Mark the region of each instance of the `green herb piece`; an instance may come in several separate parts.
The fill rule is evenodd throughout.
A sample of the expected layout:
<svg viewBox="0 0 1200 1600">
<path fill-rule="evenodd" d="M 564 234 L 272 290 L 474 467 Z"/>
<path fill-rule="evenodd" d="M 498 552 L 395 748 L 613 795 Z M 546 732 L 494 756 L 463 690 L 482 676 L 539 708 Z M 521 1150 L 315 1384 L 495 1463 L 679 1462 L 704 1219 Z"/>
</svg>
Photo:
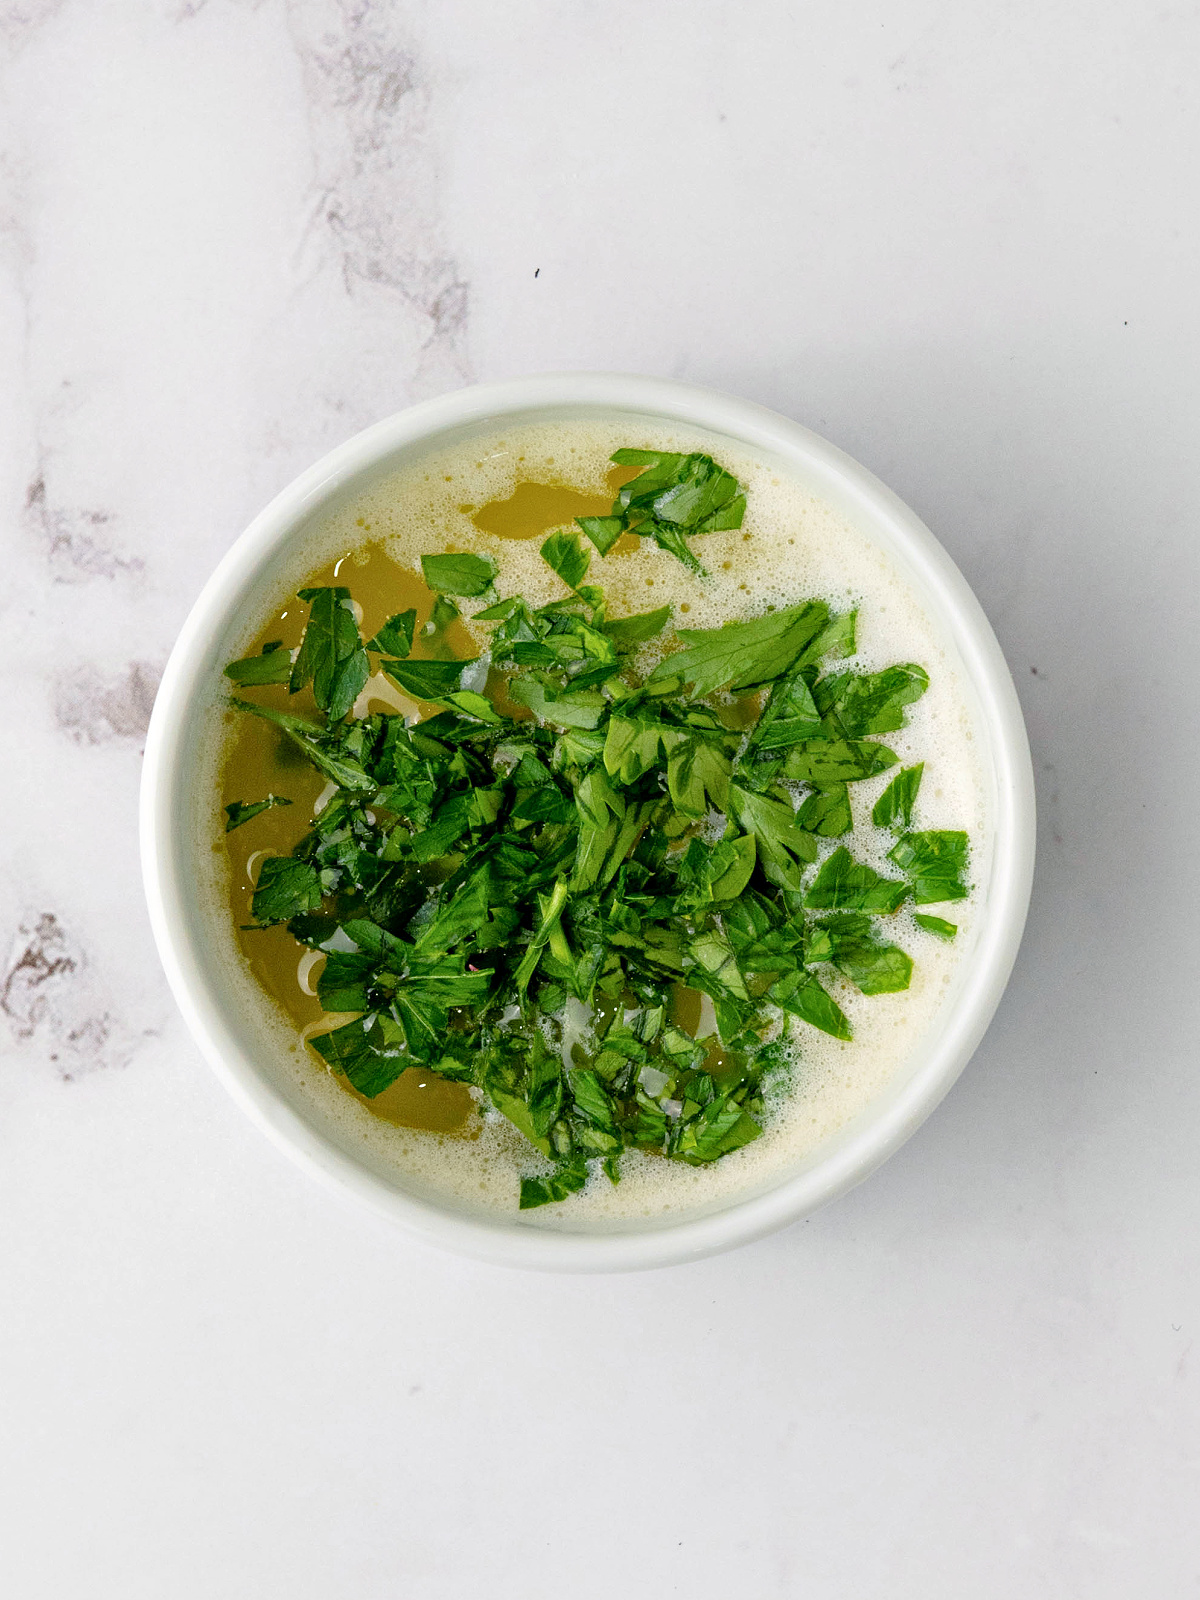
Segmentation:
<svg viewBox="0 0 1200 1600">
<path fill-rule="evenodd" d="M 738 837 L 721 841 L 705 856 L 704 869 L 707 890 L 712 901 L 717 904 L 737 899 L 746 888 L 753 873 L 757 857 L 755 839 L 752 834 L 745 834 Z"/>
<path fill-rule="evenodd" d="M 292 665 L 291 654 L 283 646 L 281 641 L 273 641 L 264 645 L 260 654 L 231 662 L 224 670 L 224 675 L 242 687 L 287 683 L 291 677 Z"/>
<path fill-rule="evenodd" d="M 605 621 L 604 631 L 612 640 L 618 650 L 628 650 L 657 636 L 670 620 L 672 608 L 668 605 L 649 612 L 624 618 Z"/>
<path fill-rule="evenodd" d="M 914 805 L 922 777 L 924 764 L 919 763 L 911 767 L 903 768 L 885 789 L 873 808 L 872 819 L 877 827 L 899 830 L 908 829 L 911 825 Z"/>
<path fill-rule="evenodd" d="M 462 613 L 456 603 L 440 593 L 435 598 L 428 621 L 424 630 L 427 635 L 443 634 L 450 625 L 461 617 Z"/>
<path fill-rule="evenodd" d="M 328 955 L 317 981 L 318 996 L 325 1011 L 330 1013 L 363 1012 L 369 1008 L 368 985 L 378 963 L 370 954 L 336 952 Z"/>
<path fill-rule="evenodd" d="M 530 677 L 514 679 L 509 686 L 510 696 L 516 703 L 526 705 L 541 721 L 565 728 L 595 729 L 599 726 L 608 704 L 604 696 L 597 690 L 558 691 L 552 686 Z"/>
<path fill-rule="evenodd" d="M 370 675 L 369 663 L 351 605 L 349 590 L 341 586 L 302 589 L 297 598 L 310 603 L 310 614 L 300 649 L 291 671 L 288 687 L 293 694 L 311 683 L 318 707 L 326 713 L 331 722 L 338 722 L 348 714 Z"/>
<path fill-rule="evenodd" d="M 229 833 L 266 811 L 275 807 L 292 805 L 291 799 L 269 794 L 262 800 L 249 803 L 235 801 L 225 806 L 226 819 L 225 832 Z"/>
<path fill-rule="evenodd" d="M 541 555 L 569 588 L 577 590 L 589 571 L 591 556 L 582 549 L 578 533 L 559 531 L 551 534 L 541 546 Z"/>
<path fill-rule="evenodd" d="M 583 530 L 602 556 L 606 555 L 627 528 L 624 516 L 610 516 L 604 517 L 590 516 L 576 519 L 579 527 Z"/>
<path fill-rule="evenodd" d="M 853 655 L 856 649 L 856 635 L 857 609 L 843 613 L 833 614 L 817 636 L 806 649 L 801 659 L 801 665 L 810 667 L 817 662 L 825 658 L 837 659 Z"/>
<path fill-rule="evenodd" d="M 906 990 L 910 985 L 913 962 L 910 957 L 899 947 L 876 937 L 871 917 L 859 913 L 844 913 L 826 918 L 820 926 L 831 947 L 830 960 L 863 994 L 872 995 Z"/>
<path fill-rule="evenodd" d="M 311 1037 L 309 1042 L 329 1065 L 342 1073 L 357 1092 L 368 1098 L 374 1098 L 390 1086 L 413 1061 L 409 1054 L 403 1030 L 393 1019 L 386 1017 L 366 1017 Z"/>
<path fill-rule="evenodd" d="M 440 594 L 447 594 L 470 598 L 484 595 L 491 587 L 497 571 L 493 558 L 467 554 L 424 555 L 421 559 L 424 579 L 429 588 Z"/>
<path fill-rule="evenodd" d="M 922 929 L 940 938 L 948 940 L 953 939 L 956 935 L 958 930 L 957 925 L 934 915 L 923 913 L 914 913 L 913 920 Z"/>
<path fill-rule="evenodd" d="M 543 1178 L 525 1178 L 521 1179 L 519 1209 L 530 1209 L 549 1203 L 559 1202 L 586 1185 L 588 1174 L 586 1163 L 580 1160 L 560 1164 L 550 1176 Z"/>
<path fill-rule="evenodd" d="M 755 728 L 751 741 L 752 748 L 761 751 L 783 748 L 808 739 L 824 736 L 822 718 L 816 706 L 809 684 L 800 671 L 776 683 Z"/>
<path fill-rule="evenodd" d="M 817 847 L 813 836 L 799 825 L 789 801 L 752 793 L 734 784 L 729 791 L 730 810 L 740 826 L 755 837 L 760 862 L 768 879 L 782 888 L 798 892 L 801 886 L 801 868 L 817 859 Z"/>
<path fill-rule="evenodd" d="M 381 662 L 382 670 L 408 693 L 418 699 L 430 702 L 444 701 L 449 695 L 459 691 L 464 670 L 474 662 L 464 661 L 409 660 L 403 661 L 386 660 Z"/>
<path fill-rule="evenodd" d="M 797 825 L 822 837 L 838 837 L 852 830 L 852 817 L 847 783 L 835 783 L 817 789 L 803 801 L 796 815 Z"/>
<path fill-rule="evenodd" d="M 896 911 L 909 895 L 908 885 L 902 881 L 885 878 L 867 865 L 855 861 L 844 846 L 837 849 L 822 863 L 817 875 L 805 896 L 805 906 L 815 909 L 846 909 L 886 914 Z"/>
<path fill-rule="evenodd" d="M 568 881 L 560 879 L 555 885 L 552 894 L 541 904 L 539 922 L 513 978 L 516 994 L 523 999 L 543 950 L 558 927 L 569 891 Z"/>
<path fill-rule="evenodd" d="M 263 861 L 252 900 L 251 913 L 258 925 L 265 926 L 287 921 L 299 914 L 318 910 L 322 900 L 322 886 L 319 873 L 310 863 L 286 857 L 269 857 Z"/>
<path fill-rule="evenodd" d="M 863 675 L 844 673 L 824 679 L 816 688 L 817 703 L 822 713 L 835 712 L 846 734 L 852 739 L 898 730 L 906 725 L 904 708 L 923 696 L 930 681 L 924 669 L 912 663 L 888 668 L 878 673 Z"/>
<path fill-rule="evenodd" d="M 443 696 L 444 702 L 472 719 L 486 723 L 499 724 L 503 721 L 487 697 L 472 691 L 460 691 Z"/>
<path fill-rule="evenodd" d="M 966 832 L 935 830 L 905 833 L 889 853 L 889 857 L 906 875 L 911 885 L 914 903 L 920 905 L 965 898 L 970 890 L 965 878 L 969 848 Z"/>
<path fill-rule="evenodd" d="M 833 737 L 816 741 L 807 741 L 791 748 L 784 759 L 782 771 L 784 777 L 825 787 L 841 783 L 861 781 L 887 770 L 897 762 L 897 757 L 889 748 L 872 740 L 849 740 Z"/>
<path fill-rule="evenodd" d="M 671 1154 L 691 1164 L 701 1164 L 713 1161 L 746 1145 L 761 1135 L 762 1127 L 743 1110 L 741 1105 L 730 1096 L 716 1097 L 688 1123 Z"/>
<path fill-rule="evenodd" d="M 407 658 L 412 648 L 417 615 L 415 609 L 410 609 L 391 617 L 365 646 L 367 650 L 401 660 Z"/>
<path fill-rule="evenodd" d="M 703 571 L 686 539 L 722 529 L 736 529 L 742 525 L 746 501 L 736 479 L 705 454 L 682 455 L 644 450 L 621 449 L 611 457 L 615 464 L 642 466 L 645 470 L 620 490 L 609 517 L 578 518 L 577 522 L 603 556 L 626 530 L 650 538 L 692 570 Z"/>
<path fill-rule="evenodd" d="M 690 698 L 700 698 L 725 687 L 736 693 L 752 689 L 783 675 L 828 619 L 828 607 L 821 601 L 811 601 L 745 622 L 734 622 L 709 630 L 677 630 L 686 648 L 663 659 L 649 676 L 649 685 L 677 690 L 690 684 Z"/>
<path fill-rule="evenodd" d="M 783 976 L 767 991 L 769 998 L 788 1012 L 831 1036 L 847 1041 L 852 1038 L 852 1031 L 847 1018 L 814 975 L 799 969 L 794 969 Z"/>
<path fill-rule="evenodd" d="M 298 746 L 315 766 L 331 781 L 348 790 L 373 791 L 376 787 L 375 781 L 352 755 L 345 753 L 337 736 L 303 718 L 265 706 L 235 700 L 231 703 L 238 709 L 280 727 Z"/>
</svg>

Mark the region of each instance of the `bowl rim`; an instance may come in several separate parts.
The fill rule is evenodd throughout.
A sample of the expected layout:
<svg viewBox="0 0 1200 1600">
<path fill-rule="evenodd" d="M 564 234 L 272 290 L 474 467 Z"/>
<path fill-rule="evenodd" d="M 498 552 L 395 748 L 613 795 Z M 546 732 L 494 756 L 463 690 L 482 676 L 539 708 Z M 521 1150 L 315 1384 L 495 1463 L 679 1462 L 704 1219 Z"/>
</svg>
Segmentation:
<svg viewBox="0 0 1200 1600">
<path fill-rule="evenodd" d="M 335 447 L 275 496 L 231 546 L 200 593 L 171 652 L 158 692 L 146 741 L 140 811 L 141 863 L 153 935 L 172 991 L 190 1033 L 231 1096 L 278 1147 L 327 1186 L 359 1200 L 421 1240 L 497 1264 L 555 1270 L 604 1272 L 661 1266 L 700 1258 L 756 1239 L 814 1211 L 867 1177 L 914 1133 L 953 1085 L 978 1045 L 1004 992 L 1020 943 L 1031 891 L 1036 828 L 1032 764 L 1021 708 L 1005 658 L 980 603 L 946 551 L 911 509 L 867 469 L 805 426 L 753 402 L 706 388 L 629 373 L 554 373 L 473 386 L 405 408 Z M 840 498 L 902 549 L 938 606 L 938 619 L 954 641 L 980 703 L 998 785 L 988 906 L 952 1007 L 930 1053 L 898 1090 L 865 1107 L 821 1159 L 819 1146 L 802 1169 L 769 1188 L 703 1214 L 623 1232 L 567 1232 L 509 1219 L 465 1216 L 393 1187 L 331 1142 L 283 1101 L 230 1029 L 195 957 L 186 878 L 175 838 L 189 708 L 207 686 L 204 646 L 222 630 L 251 578 L 311 512 L 353 478 L 399 449 L 459 428 L 536 412 L 566 412 L 637 412 L 727 436 L 748 447 L 801 461 L 835 487 Z"/>
</svg>

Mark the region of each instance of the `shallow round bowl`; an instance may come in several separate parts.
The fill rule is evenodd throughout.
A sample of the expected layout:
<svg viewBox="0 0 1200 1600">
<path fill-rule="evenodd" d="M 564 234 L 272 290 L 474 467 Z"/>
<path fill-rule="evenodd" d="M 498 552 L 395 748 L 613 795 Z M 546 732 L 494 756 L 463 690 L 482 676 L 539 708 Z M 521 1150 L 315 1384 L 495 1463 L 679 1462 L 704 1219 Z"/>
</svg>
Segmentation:
<svg viewBox="0 0 1200 1600">
<path fill-rule="evenodd" d="M 498 1263 L 563 1270 L 622 1271 L 693 1259 L 742 1243 L 802 1217 L 867 1177 L 917 1129 L 953 1084 L 977 1046 L 1001 998 L 1021 937 L 1031 885 L 1035 826 L 1030 754 L 1018 700 L 999 645 L 975 596 L 944 550 L 911 510 L 864 468 L 802 426 L 754 404 L 712 391 L 636 376 L 572 374 L 529 378 L 472 388 L 410 408 L 350 439 L 293 482 L 256 518 L 229 551 L 197 600 L 169 660 L 155 706 L 146 747 L 141 818 L 143 868 L 152 924 L 164 967 L 186 1023 L 213 1069 L 248 1115 L 301 1166 L 426 1240 Z M 285 566 L 292 543 L 326 511 L 436 444 L 509 425 L 586 416 L 664 420 L 728 438 L 804 483 L 889 554 L 949 637 L 985 737 L 981 757 L 995 839 L 980 895 L 976 937 L 935 1025 L 888 1087 L 842 1130 L 759 1191 L 701 1215 L 600 1224 L 568 1231 L 512 1215 L 470 1213 L 416 1192 L 358 1148 L 342 1126 L 324 1120 L 272 1058 L 230 988 L 205 933 L 204 881 L 198 851 L 211 849 L 194 824 L 216 800 L 199 792 L 201 723 L 233 641 L 243 639 L 265 586 Z"/>
</svg>

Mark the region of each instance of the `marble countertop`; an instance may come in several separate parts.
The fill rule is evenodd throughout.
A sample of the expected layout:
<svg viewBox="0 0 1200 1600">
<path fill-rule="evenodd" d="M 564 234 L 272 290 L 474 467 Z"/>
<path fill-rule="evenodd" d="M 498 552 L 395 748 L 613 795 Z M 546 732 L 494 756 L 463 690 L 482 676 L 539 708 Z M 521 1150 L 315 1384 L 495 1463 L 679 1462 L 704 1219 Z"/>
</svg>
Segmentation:
<svg viewBox="0 0 1200 1600">
<path fill-rule="evenodd" d="M 1181 1595 L 1200 1580 L 1200 1069 L 1197 1017 L 1195 669 L 1200 362 L 1196 9 L 1100 0 L 956 7 L 924 0 L 838 4 L 373 0 L 6 0 L 0 7 L 0 484 L 5 548 L 0 865 L 0 1588 L 15 1600 L 206 1600 L 210 1596 L 432 1600 L 750 1595 L 838 1600 Z M 1010 989 L 974 1064 L 930 1123 L 869 1183 L 806 1223 L 720 1259 L 639 1276 L 576 1281 L 490 1269 L 428 1251 L 312 1185 L 245 1121 L 198 1058 L 166 993 L 143 910 L 134 839 L 141 745 L 159 671 L 198 587 L 255 510 L 328 447 L 403 404 L 471 381 L 559 368 L 630 369 L 728 388 L 799 418 L 871 466 L 927 519 L 977 590 L 1007 652 L 1029 721 L 1042 831 L 1031 922 Z"/>
</svg>

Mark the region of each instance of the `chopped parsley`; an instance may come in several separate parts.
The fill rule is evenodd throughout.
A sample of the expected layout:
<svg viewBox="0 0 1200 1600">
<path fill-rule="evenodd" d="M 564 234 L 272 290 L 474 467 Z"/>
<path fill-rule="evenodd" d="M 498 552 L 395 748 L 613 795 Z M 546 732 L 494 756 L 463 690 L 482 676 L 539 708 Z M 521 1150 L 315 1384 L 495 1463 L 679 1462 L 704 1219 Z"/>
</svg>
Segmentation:
<svg viewBox="0 0 1200 1600">
<path fill-rule="evenodd" d="M 266 811 L 273 808 L 292 805 L 291 799 L 269 794 L 264 799 L 249 803 L 235 801 L 225 807 L 226 819 L 225 832 L 229 833 Z"/>
<path fill-rule="evenodd" d="M 585 517 L 576 520 L 601 555 L 605 555 L 625 532 L 651 538 L 662 548 L 697 573 L 703 570 L 687 541 L 695 535 L 742 527 L 747 498 L 735 478 L 707 455 L 696 453 L 685 455 L 634 449 L 619 449 L 610 458 L 615 464 L 640 466 L 643 470 L 620 490 L 609 517 Z"/>
<path fill-rule="evenodd" d="M 559 1201 L 584 1186 L 593 1167 L 618 1182 L 622 1152 L 633 1148 L 696 1165 L 714 1161 L 760 1137 L 767 1089 L 787 1071 L 786 1017 L 847 1041 L 852 1027 L 828 986 L 834 974 L 868 996 L 907 989 L 913 961 L 887 934 L 888 921 L 902 906 L 960 899 L 967 894 L 967 834 L 911 830 L 922 766 L 900 769 L 873 807 L 873 824 L 892 831 L 891 874 L 856 859 L 841 840 L 853 830 L 852 786 L 899 765 L 879 736 L 899 729 L 929 680 L 915 663 L 864 673 L 841 664 L 855 653 L 855 618 L 816 599 L 713 629 L 669 629 L 670 608 L 615 619 L 589 576 L 593 555 L 575 531 L 556 531 L 541 548 L 565 593 L 543 607 L 499 593 L 496 562 L 469 554 L 425 555 L 421 567 L 445 619 L 460 613 L 448 596 L 486 602 L 471 621 L 491 627 L 489 666 L 504 679 L 506 715 L 463 661 L 413 659 L 416 613 L 397 614 L 364 643 L 347 588 L 302 589 L 310 617 L 298 652 L 273 644 L 225 669 L 236 688 L 312 686 L 316 720 L 239 698 L 234 704 L 276 725 L 336 789 L 290 856 L 265 859 L 251 902 L 256 926 L 285 924 L 299 943 L 326 954 L 316 985 L 325 1012 L 355 1015 L 309 1043 L 362 1096 L 378 1096 L 412 1064 L 473 1088 L 484 1107 L 507 1118 L 545 1161 L 519 1188 L 522 1209 Z M 644 470 L 621 490 L 611 516 L 579 520 L 600 555 L 631 530 L 700 571 L 688 538 L 741 525 L 746 499 L 735 478 L 706 456 L 620 450 L 612 459 Z M 441 709 L 413 724 L 392 713 L 353 714 L 374 663 L 410 696 Z M 708 998 L 712 1023 L 698 1039 L 678 1025 L 674 1008 L 680 985 Z M 225 807 L 229 829 L 287 800 L 271 796 Z M 638 650 L 662 638 L 666 647 L 651 671 L 638 672 Z M 955 925 L 920 914 L 920 926 L 948 939 Z"/>
</svg>

